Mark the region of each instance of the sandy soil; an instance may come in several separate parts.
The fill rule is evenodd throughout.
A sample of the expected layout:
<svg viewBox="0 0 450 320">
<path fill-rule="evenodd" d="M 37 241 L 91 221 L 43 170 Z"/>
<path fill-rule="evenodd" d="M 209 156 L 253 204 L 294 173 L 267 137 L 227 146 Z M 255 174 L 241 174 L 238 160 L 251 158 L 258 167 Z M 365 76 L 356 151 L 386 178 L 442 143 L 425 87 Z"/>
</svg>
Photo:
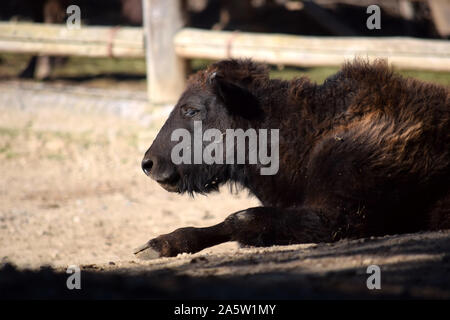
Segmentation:
<svg viewBox="0 0 450 320">
<path fill-rule="evenodd" d="M 51 298 L 60 297 L 105 298 L 113 297 L 184 298 L 262 298 L 375 297 L 450 298 L 450 232 L 425 233 L 352 241 L 342 241 L 335 244 L 311 244 L 281 247 L 244 249 L 231 242 L 194 254 L 142 262 L 133 256 L 132 250 L 155 236 L 185 226 L 207 226 L 217 223 L 233 212 L 259 204 L 257 200 L 248 196 L 246 192 L 232 193 L 225 187 L 219 193 L 194 198 L 168 193 L 142 173 L 139 165 L 143 155 L 165 119 L 156 117 L 144 124 L 138 117 L 125 117 L 106 112 L 92 112 L 75 108 L 59 108 L 37 101 L 35 107 L 12 107 L 0 99 L 0 289 L 0 297 L 12 298 L 29 297 Z M 69 292 L 64 285 L 65 269 L 69 265 L 81 265 L 85 290 L 78 293 Z M 383 291 L 370 293 L 366 286 L 366 267 L 371 264 L 381 265 L 383 272 Z M 30 289 L 30 281 L 45 289 L 37 292 Z"/>
<path fill-rule="evenodd" d="M 10 261 L 20 266 L 35 268 L 45 264 L 56 266 L 72 264 L 88 264 L 133 260 L 132 249 L 142 244 L 151 238 L 183 226 L 205 226 L 219 222 L 230 213 L 257 204 L 256 199 L 250 199 L 245 192 L 235 196 L 226 189 L 219 194 L 193 198 L 168 193 L 143 174 L 139 164 L 143 155 L 157 132 L 156 128 L 145 128 L 132 121 L 109 115 L 94 115 L 72 114 L 66 111 L 43 108 L 36 112 L 10 110 L 0 115 L 0 152 L 2 178 L 0 182 L 0 260 Z"/>
</svg>

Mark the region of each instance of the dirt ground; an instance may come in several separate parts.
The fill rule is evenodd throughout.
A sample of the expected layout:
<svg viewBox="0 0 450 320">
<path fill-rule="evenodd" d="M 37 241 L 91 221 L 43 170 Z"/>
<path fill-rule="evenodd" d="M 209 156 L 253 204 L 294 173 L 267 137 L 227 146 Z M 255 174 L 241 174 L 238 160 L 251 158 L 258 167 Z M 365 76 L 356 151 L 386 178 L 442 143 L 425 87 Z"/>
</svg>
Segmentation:
<svg viewBox="0 0 450 320">
<path fill-rule="evenodd" d="M 232 195 L 226 188 L 219 194 L 193 198 L 168 193 L 143 174 L 140 164 L 144 153 L 151 143 L 163 119 L 151 126 L 143 126 L 139 122 L 103 112 L 99 113 L 42 106 L 33 110 L 16 108 L 2 108 L 0 116 L 0 153 L 2 178 L 0 182 L 0 231 L 0 259 L 12 262 L 22 267 L 36 268 L 42 265 L 60 266 L 70 264 L 89 264 L 133 260 L 132 250 L 153 237 L 185 225 L 204 226 L 217 223 L 230 213 L 257 204 L 256 200 L 248 198 L 246 194 Z"/>
<path fill-rule="evenodd" d="M 137 298 L 358 298 L 362 297 L 405 298 L 450 298 L 450 232 L 423 233 L 353 241 L 342 241 L 335 244 L 311 244 L 266 248 L 239 248 L 234 242 L 206 249 L 194 255 L 184 254 L 177 257 L 145 261 L 138 260 L 132 253 L 133 249 L 151 238 L 184 226 L 208 226 L 219 222 L 235 211 L 258 205 L 258 201 L 243 191 L 236 193 L 224 188 L 218 193 L 194 198 L 168 193 L 142 173 L 140 163 L 144 153 L 151 143 L 170 108 L 160 108 L 161 112 L 146 112 L 123 114 L 119 111 L 100 107 L 119 103 L 113 92 L 105 92 L 101 98 L 90 93 L 81 101 L 83 108 L 71 104 L 61 108 L 70 94 L 63 88 L 38 94 L 39 88 L 19 87 L 14 83 L 3 83 L 0 87 L 0 278 L 0 298 Z M 67 265 L 80 265 L 83 273 L 83 290 L 74 293 L 65 287 Z M 371 291 L 366 288 L 367 265 L 379 264 L 382 271 L 382 290 Z M 125 107 L 142 103 L 131 99 L 123 101 Z M 81 93 L 77 92 L 74 99 L 82 99 Z"/>
</svg>

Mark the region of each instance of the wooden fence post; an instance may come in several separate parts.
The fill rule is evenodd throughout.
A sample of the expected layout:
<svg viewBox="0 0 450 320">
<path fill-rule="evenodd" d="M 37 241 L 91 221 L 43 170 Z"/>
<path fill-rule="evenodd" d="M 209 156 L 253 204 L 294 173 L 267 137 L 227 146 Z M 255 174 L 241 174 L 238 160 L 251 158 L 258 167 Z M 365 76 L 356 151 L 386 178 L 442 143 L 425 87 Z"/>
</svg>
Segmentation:
<svg viewBox="0 0 450 320">
<path fill-rule="evenodd" d="M 186 73 L 186 60 L 176 56 L 173 39 L 176 32 L 180 30 L 183 26 L 183 16 L 180 0 L 143 0 L 143 14 L 145 41 L 147 73 L 147 82 L 148 94 L 150 102 L 155 104 L 172 103 L 176 101 L 184 88 Z"/>
<path fill-rule="evenodd" d="M 449 1 L 443 0 L 428 0 L 428 5 L 431 11 L 431 15 L 436 28 L 438 32 L 442 37 L 446 37 L 450 35 L 450 23 L 449 19 L 450 9 L 450 5 Z"/>
</svg>

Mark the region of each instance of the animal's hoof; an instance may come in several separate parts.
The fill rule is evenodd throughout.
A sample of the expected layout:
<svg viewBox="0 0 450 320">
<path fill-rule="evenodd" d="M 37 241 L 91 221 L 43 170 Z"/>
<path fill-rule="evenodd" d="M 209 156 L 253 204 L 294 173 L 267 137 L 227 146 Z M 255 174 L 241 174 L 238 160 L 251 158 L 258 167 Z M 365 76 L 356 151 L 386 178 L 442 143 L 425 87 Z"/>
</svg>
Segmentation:
<svg viewBox="0 0 450 320">
<path fill-rule="evenodd" d="M 149 242 L 147 242 L 147 243 L 135 249 L 134 248 L 134 253 L 137 258 L 143 260 L 149 260 L 156 259 L 160 257 L 160 253 L 153 248 L 151 246 Z"/>
<path fill-rule="evenodd" d="M 196 233 L 196 229 L 192 227 L 187 227 L 178 229 L 171 233 L 167 234 L 161 235 L 151 240 L 142 246 L 134 250 L 134 253 L 138 258 L 147 260 L 162 257 L 174 257 L 181 253 L 185 253 L 196 252 L 202 249 L 196 244 L 197 240 Z"/>
</svg>

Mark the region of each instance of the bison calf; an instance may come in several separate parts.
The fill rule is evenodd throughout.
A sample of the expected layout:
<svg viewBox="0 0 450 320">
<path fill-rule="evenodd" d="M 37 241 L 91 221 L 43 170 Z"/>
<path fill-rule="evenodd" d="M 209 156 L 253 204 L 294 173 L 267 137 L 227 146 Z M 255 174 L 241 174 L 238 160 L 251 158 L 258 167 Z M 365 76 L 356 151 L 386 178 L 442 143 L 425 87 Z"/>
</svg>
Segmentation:
<svg viewBox="0 0 450 320">
<path fill-rule="evenodd" d="M 204 228 L 182 228 L 151 240 L 134 253 L 149 256 L 173 256 L 183 252 L 195 252 L 226 241 L 237 241 L 243 245 L 264 246 L 316 242 L 330 242 L 345 238 L 354 238 L 446 228 L 450 228 L 450 117 L 449 90 L 445 87 L 404 78 L 392 72 L 385 61 L 370 62 L 359 60 L 345 64 L 341 70 L 320 85 L 303 78 L 286 81 L 270 79 L 267 66 L 247 60 L 225 60 L 214 64 L 190 77 L 186 89 L 143 159 L 142 166 L 145 173 L 154 179 L 166 190 L 181 193 L 207 193 L 228 182 L 242 185 L 261 201 L 262 206 L 234 213 L 217 225 Z M 171 152 L 176 144 L 172 138 L 173 130 L 182 128 L 193 134 L 195 121 L 201 121 L 203 130 L 214 128 L 226 135 L 227 129 L 279 129 L 279 169 L 275 175 L 260 175 L 261 163 L 228 163 L 222 160 L 212 164 L 172 163 Z M 202 149 L 207 144 L 202 140 Z"/>
</svg>

